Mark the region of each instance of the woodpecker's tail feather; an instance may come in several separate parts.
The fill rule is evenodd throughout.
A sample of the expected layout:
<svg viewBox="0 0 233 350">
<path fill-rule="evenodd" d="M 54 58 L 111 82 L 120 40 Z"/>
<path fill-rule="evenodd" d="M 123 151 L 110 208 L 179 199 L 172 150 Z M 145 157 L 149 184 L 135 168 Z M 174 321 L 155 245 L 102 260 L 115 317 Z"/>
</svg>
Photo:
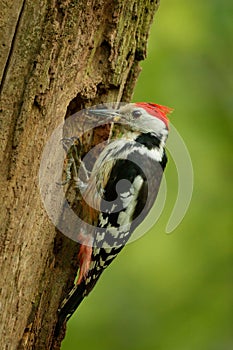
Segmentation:
<svg viewBox="0 0 233 350">
<path fill-rule="evenodd" d="M 59 333 L 65 322 L 69 320 L 69 319 L 73 314 L 81 303 L 84 298 L 88 295 L 93 288 L 96 283 L 102 272 L 101 270 L 96 276 L 95 274 L 95 279 L 92 279 L 91 284 L 90 282 L 87 288 L 86 281 L 84 280 L 79 284 L 75 285 L 64 300 L 62 302 L 60 307 L 58 311 L 58 320 L 55 331 L 55 335 L 56 337 Z M 90 276 L 92 275 L 93 271 L 90 271 Z"/>
<path fill-rule="evenodd" d="M 58 311 L 58 320 L 55 331 L 55 335 L 58 335 L 65 321 L 68 321 L 69 319 L 78 307 L 84 298 L 85 297 L 83 294 L 85 290 L 85 283 L 82 283 L 78 285 L 75 285 L 67 296 L 63 301 Z"/>
<path fill-rule="evenodd" d="M 72 289 L 68 295 L 63 301 L 59 310 L 59 316 L 64 318 L 67 320 L 69 319 L 78 307 L 82 301 L 84 297 L 83 294 L 84 289 L 82 285 L 82 284 L 78 285 L 75 285 Z"/>
</svg>

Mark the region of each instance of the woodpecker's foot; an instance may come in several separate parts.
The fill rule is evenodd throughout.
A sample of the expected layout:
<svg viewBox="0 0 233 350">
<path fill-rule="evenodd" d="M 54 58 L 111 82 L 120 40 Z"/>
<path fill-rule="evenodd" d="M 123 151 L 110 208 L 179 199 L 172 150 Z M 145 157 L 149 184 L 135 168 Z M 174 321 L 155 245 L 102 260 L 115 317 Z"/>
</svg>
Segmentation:
<svg viewBox="0 0 233 350">
<path fill-rule="evenodd" d="M 68 151 L 69 151 L 70 147 L 72 147 L 74 145 L 80 145 L 80 141 L 78 137 L 72 136 L 74 137 L 65 137 L 61 139 L 62 144 L 65 150 Z"/>
<path fill-rule="evenodd" d="M 74 178 L 75 184 L 75 188 L 79 189 L 81 192 L 81 193 L 85 191 L 87 189 L 88 185 L 89 184 L 84 182 L 79 178 Z"/>
</svg>

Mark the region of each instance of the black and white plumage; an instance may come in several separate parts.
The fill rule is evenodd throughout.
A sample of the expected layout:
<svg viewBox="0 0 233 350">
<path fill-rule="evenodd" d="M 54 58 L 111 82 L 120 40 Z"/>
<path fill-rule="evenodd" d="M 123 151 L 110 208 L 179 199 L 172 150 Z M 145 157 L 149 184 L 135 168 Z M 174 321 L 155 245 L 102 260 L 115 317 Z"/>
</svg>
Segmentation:
<svg viewBox="0 0 233 350">
<path fill-rule="evenodd" d="M 98 210 L 90 211 L 90 221 L 95 227 L 93 232 L 80 232 L 81 245 L 79 255 L 80 268 L 78 282 L 61 305 L 59 312 L 59 326 L 71 316 L 83 299 L 92 289 L 105 268 L 112 262 L 127 242 L 135 229 L 144 219 L 153 205 L 157 195 L 167 159 L 164 147 L 168 134 L 168 120 L 166 115 L 172 110 L 160 105 L 148 103 L 133 103 L 114 110 L 104 109 L 91 111 L 92 114 L 105 116 L 117 123 L 125 124 L 124 132 L 119 136 L 108 143 L 99 156 L 92 170 L 88 184 L 83 196 L 84 200 L 92 204 Z"/>
</svg>

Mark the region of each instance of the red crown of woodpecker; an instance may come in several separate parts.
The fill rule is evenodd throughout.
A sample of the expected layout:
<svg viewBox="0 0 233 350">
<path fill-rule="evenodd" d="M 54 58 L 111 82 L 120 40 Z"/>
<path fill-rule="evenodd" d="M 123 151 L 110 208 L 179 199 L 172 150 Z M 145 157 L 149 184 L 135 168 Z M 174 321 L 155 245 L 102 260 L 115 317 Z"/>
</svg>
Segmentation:
<svg viewBox="0 0 233 350">
<path fill-rule="evenodd" d="M 173 110 L 173 109 L 166 106 L 161 105 L 152 103 L 140 102 L 139 103 L 135 103 L 138 107 L 142 107 L 143 108 L 150 114 L 158 118 L 164 122 L 168 129 L 169 119 L 167 118 L 167 114 L 170 114 Z"/>
</svg>

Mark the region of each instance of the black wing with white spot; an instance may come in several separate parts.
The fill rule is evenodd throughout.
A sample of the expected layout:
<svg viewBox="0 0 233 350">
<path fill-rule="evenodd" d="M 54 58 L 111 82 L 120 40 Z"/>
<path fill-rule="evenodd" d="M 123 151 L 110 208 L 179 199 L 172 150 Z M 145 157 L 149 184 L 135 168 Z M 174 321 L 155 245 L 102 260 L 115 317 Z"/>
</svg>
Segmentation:
<svg viewBox="0 0 233 350">
<path fill-rule="evenodd" d="M 92 262 L 86 280 L 87 294 L 92 289 L 103 270 L 112 262 L 127 242 L 135 229 L 144 219 L 153 205 L 157 195 L 163 172 L 166 162 L 166 156 L 164 152 L 162 163 L 141 155 L 138 151 L 134 154 L 131 153 L 130 159 L 118 159 L 113 167 L 106 185 L 103 192 L 103 200 L 101 203 L 101 213 L 99 217 L 99 221 L 94 240 L 94 246 L 92 254 Z"/>
</svg>

